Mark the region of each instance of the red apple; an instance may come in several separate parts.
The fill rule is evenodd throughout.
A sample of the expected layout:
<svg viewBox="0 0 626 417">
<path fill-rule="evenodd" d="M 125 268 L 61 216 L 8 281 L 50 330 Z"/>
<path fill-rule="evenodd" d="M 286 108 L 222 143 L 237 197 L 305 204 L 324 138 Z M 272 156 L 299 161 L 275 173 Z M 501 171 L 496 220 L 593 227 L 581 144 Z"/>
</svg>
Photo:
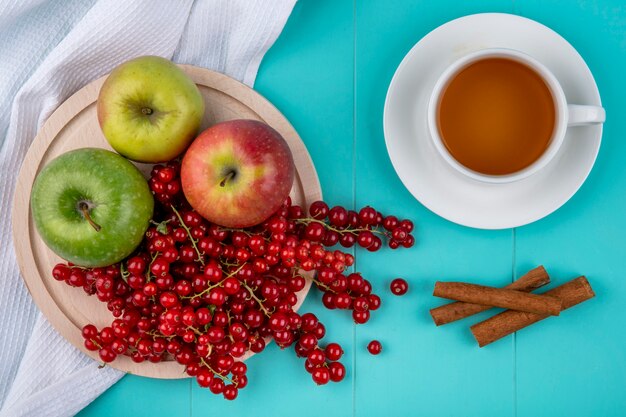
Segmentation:
<svg viewBox="0 0 626 417">
<path fill-rule="evenodd" d="M 288 196 L 293 183 L 295 172 L 293 157 L 285 140 L 278 132 L 266 124 L 255 120 L 232 120 L 214 125 L 203 132 L 194 140 L 183 158 L 181 172 L 181 180 L 184 194 L 191 205 L 197 212 L 211 222 L 227 227 L 247 227 L 261 223 L 277 210 Z"/>
</svg>

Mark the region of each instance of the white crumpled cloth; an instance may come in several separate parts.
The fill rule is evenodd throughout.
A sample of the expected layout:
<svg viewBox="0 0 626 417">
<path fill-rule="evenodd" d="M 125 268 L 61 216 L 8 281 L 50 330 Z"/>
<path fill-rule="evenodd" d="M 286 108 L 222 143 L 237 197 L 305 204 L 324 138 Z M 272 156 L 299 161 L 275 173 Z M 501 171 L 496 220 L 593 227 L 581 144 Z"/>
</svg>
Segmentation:
<svg viewBox="0 0 626 417">
<path fill-rule="evenodd" d="M 84 85 L 108 72 L 119 63 L 136 56 L 149 54 L 172 58 L 175 62 L 192 64 L 223 72 L 249 85 L 253 84 L 261 59 L 280 33 L 294 5 L 294 0 L 0 0 L 0 339 L 0 417 L 33 416 L 73 416 L 119 379 L 124 374 L 111 368 L 98 369 L 98 364 L 73 347 L 54 331 L 33 303 L 20 277 L 12 245 L 10 212 L 17 173 L 30 144 L 42 124 L 60 103 Z"/>
</svg>

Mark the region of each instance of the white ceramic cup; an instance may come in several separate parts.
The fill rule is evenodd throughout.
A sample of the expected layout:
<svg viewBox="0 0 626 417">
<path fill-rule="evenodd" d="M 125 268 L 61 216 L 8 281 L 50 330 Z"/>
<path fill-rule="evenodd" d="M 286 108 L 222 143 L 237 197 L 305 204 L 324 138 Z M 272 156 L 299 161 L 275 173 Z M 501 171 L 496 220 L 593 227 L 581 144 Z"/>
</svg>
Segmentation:
<svg viewBox="0 0 626 417">
<path fill-rule="evenodd" d="M 578 126 L 603 123 L 605 119 L 605 111 L 602 107 L 567 103 L 563 90 L 555 76 L 542 64 L 527 54 L 512 49 L 496 48 L 489 48 L 480 50 L 464 56 L 446 68 L 437 81 L 430 97 L 428 108 L 428 124 L 431 137 L 435 147 L 446 162 L 452 167 L 461 173 L 473 179 L 489 183 L 508 183 L 526 178 L 544 168 L 557 154 L 564 141 L 567 128 L 571 126 Z M 542 155 L 530 165 L 519 171 L 505 175 L 489 175 L 480 173 L 470 169 L 460 163 L 450 154 L 441 137 L 437 121 L 439 102 L 444 91 L 450 81 L 462 70 L 473 63 L 488 58 L 506 58 L 522 63 L 540 75 L 552 93 L 555 106 L 555 125 L 550 143 Z"/>
</svg>

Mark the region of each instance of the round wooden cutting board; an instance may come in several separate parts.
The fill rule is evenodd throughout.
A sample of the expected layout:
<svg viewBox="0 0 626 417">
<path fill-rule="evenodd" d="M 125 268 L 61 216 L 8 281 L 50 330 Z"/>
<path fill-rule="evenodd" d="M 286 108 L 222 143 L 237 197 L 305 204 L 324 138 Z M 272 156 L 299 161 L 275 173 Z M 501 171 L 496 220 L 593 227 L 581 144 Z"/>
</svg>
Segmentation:
<svg viewBox="0 0 626 417">
<path fill-rule="evenodd" d="M 95 296 L 87 296 L 81 288 L 74 288 L 53 279 L 51 272 L 54 265 L 62 260 L 46 247 L 35 229 L 30 212 L 30 193 L 36 174 L 50 161 L 61 154 L 77 148 L 92 147 L 111 149 L 100 130 L 96 113 L 96 101 L 105 76 L 84 87 L 59 106 L 46 122 L 34 140 L 24 160 L 17 182 L 13 210 L 13 235 L 18 263 L 24 280 L 35 302 L 54 328 L 72 344 L 99 362 L 98 352 L 88 351 L 83 344 L 81 329 L 85 324 L 92 323 L 99 328 L 109 325 L 113 319 L 105 304 L 98 301 Z M 244 118 L 263 121 L 277 130 L 286 140 L 293 154 L 297 172 L 291 194 L 294 203 L 305 206 L 321 198 L 321 189 L 313 163 L 303 142 L 285 117 L 266 99 L 250 88 L 229 77 L 206 69 L 182 65 L 183 69 L 197 84 L 204 98 L 206 106 L 202 129 L 221 121 Z M 155 364 L 148 361 L 138 364 L 123 355 L 109 365 L 128 373 L 157 378 L 182 378 L 186 376 L 183 367 L 172 360 Z M 299 293 L 296 308 L 300 307 L 310 288 L 311 282 L 307 279 L 307 286 Z M 149 172 L 151 165 L 136 164 L 145 174 Z"/>
</svg>

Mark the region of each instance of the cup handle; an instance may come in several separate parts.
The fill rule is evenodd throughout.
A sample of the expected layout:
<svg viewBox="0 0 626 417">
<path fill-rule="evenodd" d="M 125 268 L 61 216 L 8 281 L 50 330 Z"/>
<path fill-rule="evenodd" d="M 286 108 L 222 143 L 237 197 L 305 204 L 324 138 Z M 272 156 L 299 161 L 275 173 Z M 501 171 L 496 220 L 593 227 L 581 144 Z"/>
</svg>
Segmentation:
<svg viewBox="0 0 626 417">
<path fill-rule="evenodd" d="M 602 124 L 605 120 L 605 109 L 599 106 L 583 105 L 576 105 L 568 104 L 568 126 L 580 126 L 594 124 Z"/>
</svg>

